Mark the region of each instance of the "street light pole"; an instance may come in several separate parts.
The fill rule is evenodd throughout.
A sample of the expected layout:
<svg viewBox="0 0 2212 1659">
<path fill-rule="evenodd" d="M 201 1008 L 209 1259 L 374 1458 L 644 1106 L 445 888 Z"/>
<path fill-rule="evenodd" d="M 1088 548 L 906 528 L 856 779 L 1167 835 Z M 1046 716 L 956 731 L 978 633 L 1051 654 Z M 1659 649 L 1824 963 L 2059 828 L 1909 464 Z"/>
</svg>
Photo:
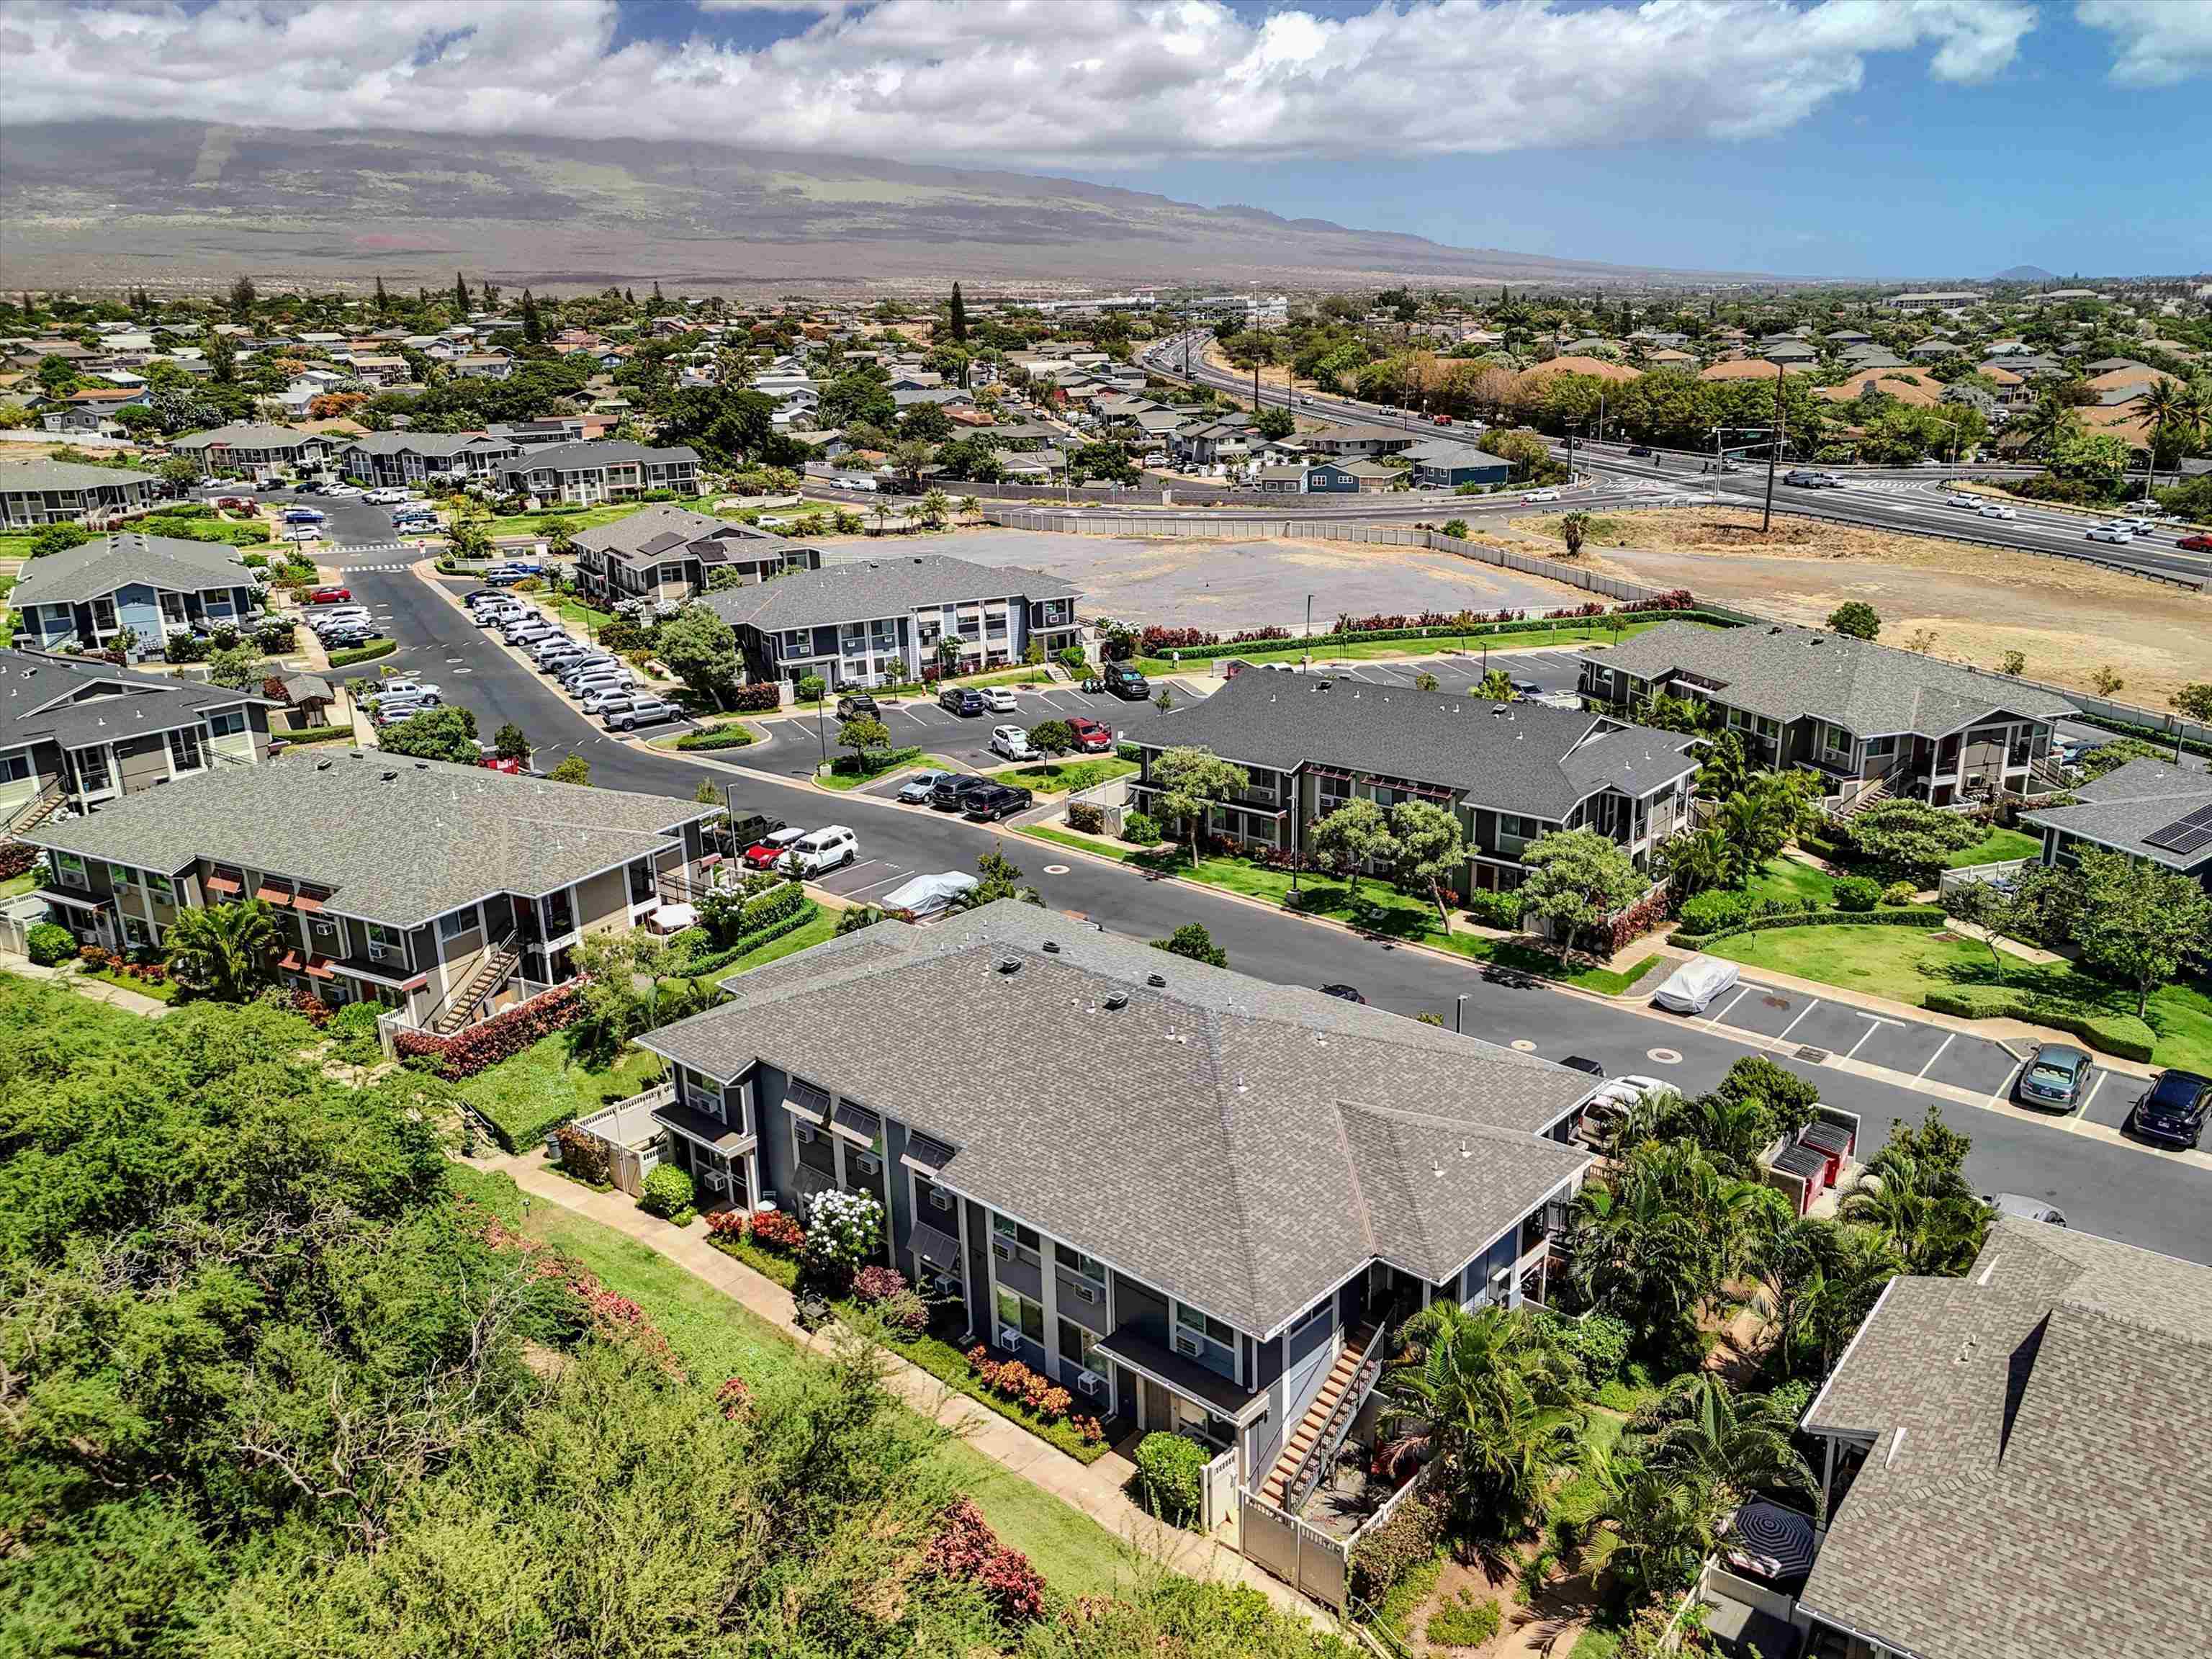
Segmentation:
<svg viewBox="0 0 2212 1659">
<path fill-rule="evenodd" d="M 1775 428 L 1771 435 L 1769 465 L 1762 520 L 1762 535 L 1770 530 L 1778 455 L 1784 439 L 1784 424 L 1786 417 L 1783 398 L 1784 378 L 1787 370 L 1778 362 L 1775 387 Z"/>
</svg>

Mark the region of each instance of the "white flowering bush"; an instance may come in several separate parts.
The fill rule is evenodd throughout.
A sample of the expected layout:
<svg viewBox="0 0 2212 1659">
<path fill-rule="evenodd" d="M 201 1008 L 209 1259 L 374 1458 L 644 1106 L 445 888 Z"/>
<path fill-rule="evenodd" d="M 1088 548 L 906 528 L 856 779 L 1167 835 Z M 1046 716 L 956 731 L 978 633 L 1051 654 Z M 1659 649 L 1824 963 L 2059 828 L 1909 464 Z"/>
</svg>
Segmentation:
<svg viewBox="0 0 2212 1659">
<path fill-rule="evenodd" d="M 801 1256 L 803 1268 L 842 1286 L 863 1266 L 882 1256 L 884 1214 L 880 1202 L 869 1196 L 832 1189 L 816 1195 L 808 1206 L 807 1232 Z"/>
</svg>

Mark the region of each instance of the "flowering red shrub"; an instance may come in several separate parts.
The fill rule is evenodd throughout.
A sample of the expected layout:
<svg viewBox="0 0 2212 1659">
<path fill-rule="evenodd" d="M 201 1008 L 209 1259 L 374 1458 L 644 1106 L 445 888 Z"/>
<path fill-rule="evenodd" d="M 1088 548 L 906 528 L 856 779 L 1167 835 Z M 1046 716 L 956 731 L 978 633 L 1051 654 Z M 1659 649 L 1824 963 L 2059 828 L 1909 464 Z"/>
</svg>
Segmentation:
<svg viewBox="0 0 2212 1659">
<path fill-rule="evenodd" d="M 772 712 L 781 705 L 781 688 L 777 684 L 770 682 L 748 684 L 737 689 L 732 699 L 733 708 L 738 712 Z"/>
<path fill-rule="evenodd" d="M 294 989 L 287 1003 L 292 1012 L 303 1017 L 318 1030 L 326 1026 L 333 1017 L 334 1010 L 313 992 Z"/>
<path fill-rule="evenodd" d="M 750 1407 L 750 1395 L 749 1386 L 740 1378 L 732 1375 L 716 1390 L 715 1403 L 726 1419 L 734 1420 L 743 1415 Z"/>
<path fill-rule="evenodd" d="M 805 1238 L 804 1228 L 788 1211 L 777 1210 L 752 1212 L 749 1236 L 754 1242 L 771 1249 L 794 1253 L 804 1246 Z"/>
<path fill-rule="evenodd" d="M 573 981 L 543 992 L 450 1037 L 420 1030 L 402 1030 L 394 1034 L 394 1048 L 401 1060 L 420 1055 L 434 1056 L 438 1074 L 451 1082 L 465 1079 L 517 1054 L 572 1022 L 582 1012 L 581 981 Z"/>
<path fill-rule="evenodd" d="M 878 1263 L 860 1268 L 853 1279 L 853 1294 L 857 1300 L 865 1304 L 873 1304 L 885 1301 L 905 1291 L 908 1286 L 905 1276 L 896 1269 Z"/>
<path fill-rule="evenodd" d="M 1150 625 L 1141 629 L 1138 637 L 1139 653 L 1146 655 L 1158 655 L 1168 650 L 1203 647 L 1220 643 L 1220 636 L 1214 632 L 1190 628 L 1174 628 Z"/>
<path fill-rule="evenodd" d="M 1023 1553 L 1003 1545 L 971 1500 L 963 1497 L 950 1504 L 939 1518 L 938 1528 L 922 1554 L 922 1570 L 935 1576 L 977 1584 L 988 1595 L 1002 1620 L 1018 1626 L 1036 1620 L 1042 1610 L 1044 1581 Z"/>
<path fill-rule="evenodd" d="M 1668 893 L 1662 889 L 1612 916 L 1605 924 L 1608 954 L 1618 951 L 1645 933 L 1662 925 L 1668 919 Z"/>
<path fill-rule="evenodd" d="M 1094 1416 L 1075 1419 L 1074 1424 L 1084 1443 L 1088 1447 L 1103 1443 L 1104 1435 L 1103 1428 L 1098 1419 Z"/>
</svg>

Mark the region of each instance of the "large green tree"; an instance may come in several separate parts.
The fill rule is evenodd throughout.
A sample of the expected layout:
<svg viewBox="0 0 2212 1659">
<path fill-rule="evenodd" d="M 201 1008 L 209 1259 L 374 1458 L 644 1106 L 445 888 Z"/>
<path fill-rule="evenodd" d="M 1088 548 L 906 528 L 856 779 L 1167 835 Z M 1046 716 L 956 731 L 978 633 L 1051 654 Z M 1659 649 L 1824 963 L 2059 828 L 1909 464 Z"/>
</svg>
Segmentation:
<svg viewBox="0 0 2212 1659">
<path fill-rule="evenodd" d="M 1562 927 L 1570 944 L 1592 937 L 1603 921 L 1633 904 L 1650 888 L 1650 880 L 1620 845 L 1597 830 L 1585 828 L 1552 832 L 1540 837 L 1522 856 L 1530 872 L 1522 886 L 1524 918 L 1541 918 Z"/>
<path fill-rule="evenodd" d="M 1241 793 L 1249 786 L 1249 772 L 1203 747 L 1181 746 L 1166 748 L 1152 763 L 1148 778 L 1158 792 L 1153 799 L 1156 811 L 1184 827 L 1194 866 L 1198 861 L 1200 836 L 1206 826 L 1209 803 L 1222 800 Z"/>
<path fill-rule="evenodd" d="M 259 898 L 246 898 L 233 903 L 180 909 L 163 939 L 170 973 L 189 993 L 216 1001 L 239 1003 L 263 988 L 271 979 L 278 936 L 271 908 Z"/>
<path fill-rule="evenodd" d="M 2127 987 L 2136 996 L 2138 1017 L 2146 1012 L 2151 992 L 2177 977 L 2185 960 L 2212 950 L 2212 896 L 2194 878 L 2126 854 L 2085 850 L 2079 866 L 2079 899 L 2072 907 L 2071 933 L 2087 966 Z"/>
<path fill-rule="evenodd" d="M 378 733 L 378 746 L 387 752 L 418 758 L 473 765 L 482 756 L 471 712 L 452 706 L 422 709 Z"/>
<path fill-rule="evenodd" d="M 655 652 L 663 665 L 697 697 L 715 708 L 724 708 L 739 681 L 741 672 L 735 635 L 730 625 L 708 607 L 696 604 L 686 605 L 657 629 Z"/>
</svg>

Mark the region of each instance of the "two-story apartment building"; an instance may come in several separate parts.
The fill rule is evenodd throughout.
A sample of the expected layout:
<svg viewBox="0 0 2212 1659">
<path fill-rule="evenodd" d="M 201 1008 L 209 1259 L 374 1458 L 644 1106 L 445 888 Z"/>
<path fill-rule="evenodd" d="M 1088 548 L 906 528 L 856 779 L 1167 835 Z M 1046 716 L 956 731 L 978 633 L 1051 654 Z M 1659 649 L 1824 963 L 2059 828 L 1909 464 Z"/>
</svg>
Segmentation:
<svg viewBox="0 0 2212 1659">
<path fill-rule="evenodd" d="M 725 521 L 669 503 L 652 505 L 629 517 L 578 532 L 573 538 L 579 587 L 586 596 L 610 604 L 641 599 L 659 605 L 677 605 L 709 588 L 754 586 L 790 571 L 820 568 L 821 552 L 741 521 Z"/>
<path fill-rule="evenodd" d="M 616 439 L 538 447 L 500 464 L 496 472 L 505 488 L 549 502 L 583 505 L 634 498 L 651 490 L 671 489 L 689 495 L 698 492 L 700 457 L 688 447 L 657 448 Z"/>
<path fill-rule="evenodd" d="M 268 756 L 273 701 L 258 695 L 122 670 L 104 659 L 0 649 L 0 823 L 10 835 L 33 827 L 61 810 L 88 813 L 120 797 L 161 787 L 224 763 L 258 764 Z"/>
<path fill-rule="evenodd" d="M 94 526 L 114 522 L 151 508 L 161 484 L 154 475 L 135 471 L 40 459 L 17 463 L 0 462 L 0 528 L 27 529 L 53 523 L 74 522 Z"/>
<path fill-rule="evenodd" d="M 659 1110 L 671 1157 L 693 1169 L 714 1206 L 769 1200 L 804 1214 L 818 1194 L 841 1189 L 873 1197 L 888 1221 L 884 1259 L 927 1288 L 952 1331 L 1019 1359 L 1071 1389 L 1081 1411 L 1200 1440 L 1235 1482 L 1259 1491 L 1343 1349 L 1435 1299 L 1516 1304 L 1543 1264 L 1588 1159 L 1566 1140 L 1591 1081 L 1555 1064 L 1358 1005 L 1173 957 L 1066 915 L 1009 900 L 922 930 L 886 922 L 726 982 L 732 1001 L 640 1039 L 673 1064 L 676 1098 Z"/>
<path fill-rule="evenodd" d="M 221 621 L 248 626 L 261 609 L 261 589 L 234 546 L 119 531 L 32 562 L 8 599 L 21 617 L 15 644 L 49 649 L 72 642 L 84 648 L 112 646 L 128 629 L 133 658 L 160 655 L 167 635 Z"/>
<path fill-rule="evenodd" d="M 1964 1277 L 1893 1279 L 1807 1413 L 1802 1432 L 1817 1441 L 1829 1515 L 1802 1585 L 1775 1607 L 1822 1659 L 2035 1659 L 2060 1655 L 2162 1656 L 2203 1653 L 2212 1615 L 2212 1437 L 2196 1431 L 2212 1354 L 2212 1268 L 2049 1224 L 2001 1217 Z"/>
<path fill-rule="evenodd" d="M 404 432 L 373 432 L 344 442 L 332 455 L 333 464 L 349 479 L 374 487 L 405 486 L 436 478 L 458 480 L 489 476 L 522 453 L 520 445 L 509 440 L 482 433 L 446 434 Z"/>
<path fill-rule="evenodd" d="M 914 683 L 949 649 L 959 672 L 1021 661 L 1033 639 L 1049 654 L 1082 637 L 1073 608 L 1080 590 L 1069 581 L 1029 569 L 988 567 L 942 555 L 873 557 L 788 574 L 773 582 L 708 593 L 703 602 L 734 628 L 749 678 L 793 681 L 817 673 L 837 687 Z"/>
<path fill-rule="evenodd" d="M 1687 823 L 1698 740 L 1579 711 L 1525 702 L 1505 703 L 1320 675 L 1244 670 L 1208 697 L 1174 708 L 1140 733 L 1141 770 L 1129 783 L 1133 798 L 1149 807 L 1158 793 L 1153 770 L 1167 748 L 1200 746 L 1247 769 L 1250 786 L 1235 799 L 1209 805 L 1209 830 L 1250 846 L 1310 851 L 1311 826 L 1351 799 L 1370 799 L 1385 808 L 1419 799 L 1450 809 L 1461 821 L 1469 853 L 1463 890 L 1513 888 L 1524 878 L 1520 855 L 1542 835 L 1559 829 L 1594 828 L 1624 846 L 1642 866 L 1656 844 Z"/>
<path fill-rule="evenodd" d="M 181 435 L 171 441 L 172 450 L 196 459 L 209 472 L 233 472 L 258 478 L 282 471 L 318 470 L 340 441 L 326 434 L 260 423 L 236 423 L 210 430 Z"/>
<path fill-rule="evenodd" d="M 2043 836 L 2042 863 L 2071 868 L 2085 847 L 2118 853 L 2193 878 L 2212 889 L 2212 776 L 2184 769 L 2165 759 L 2132 759 L 2104 776 L 2069 789 L 2070 802 L 2021 814 L 2021 824 Z"/>
<path fill-rule="evenodd" d="M 1827 775 L 1844 801 L 1875 787 L 1939 805 L 2048 792 L 2061 781 L 2048 759 L 2054 723 L 2079 711 L 2060 695 L 1978 671 L 1826 631 L 1777 625 L 1717 629 L 1669 622 L 1584 660 L 1580 689 L 1590 698 L 1631 711 L 1658 692 L 1704 702 L 1720 712 L 1756 765 L 1814 768 Z"/>
<path fill-rule="evenodd" d="M 117 949 L 159 945 L 179 908 L 259 897 L 278 915 L 283 981 L 331 1002 L 378 1000 L 414 1025 L 448 1030 L 507 1000 L 570 978 L 572 947 L 586 934 L 626 930 L 659 903 L 661 890 L 702 856 L 702 825 L 716 810 L 666 797 L 566 785 L 483 769 L 365 751 L 314 747 L 283 751 L 262 765 L 209 768 L 159 790 L 124 796 L 87 818 L 47 821 L 17 837 L 46 851 L 49 875 L 40 894 L 82 940 Z"/>
</svg>

